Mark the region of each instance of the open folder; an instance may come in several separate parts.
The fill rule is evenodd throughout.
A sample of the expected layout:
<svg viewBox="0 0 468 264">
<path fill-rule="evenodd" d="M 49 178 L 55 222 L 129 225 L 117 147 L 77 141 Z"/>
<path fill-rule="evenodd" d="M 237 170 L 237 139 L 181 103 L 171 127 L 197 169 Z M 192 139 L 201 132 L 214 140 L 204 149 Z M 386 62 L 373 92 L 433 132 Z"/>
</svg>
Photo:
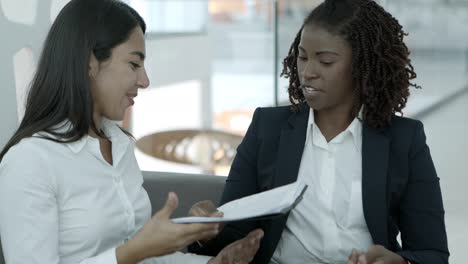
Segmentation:
<svg viewBox="0 0 468 264">
<path fill-rule="evenodd" d="M 238 199 L 225 204 L 217 209 L 225 214 L 223 217 L 185 217 L 172 219 L 172 222 L 177 223 L 228 222 L 256 218 L 265 218 L 287 213 L 301 200 L 304 193 L 307 188 L 307 184 L 296 182 L 270 190 Z"/>
</svg>

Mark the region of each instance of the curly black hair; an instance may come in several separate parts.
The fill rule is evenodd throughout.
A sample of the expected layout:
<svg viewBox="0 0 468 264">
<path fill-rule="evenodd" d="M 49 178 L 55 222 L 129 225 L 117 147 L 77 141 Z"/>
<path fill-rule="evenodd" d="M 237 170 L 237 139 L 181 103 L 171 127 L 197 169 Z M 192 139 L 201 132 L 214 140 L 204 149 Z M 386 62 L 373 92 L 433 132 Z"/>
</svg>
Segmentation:
<svg viewBox="0 0 468 264">
<path fill-rule="evenodd" d="M 287 56 L 283 62 L 283 70 L 280 76 L 289 78 L 288 94 L 294 111 L 299 111 L 299 104 L 305 101 L 300 85 L 297 68 L 298 47 L 301 39 L 301 33 L 305 25 L 314 25 L 319 26 L 333 34 L 337 34 L 345 39 L 350 45 L 352 49 L 352 75 L 355 86 L 354 107 L 352 113 L 353 117 L 357 117 L 362 105 L 363 110 L 362 119 L 369 127 L 380 128 L 390 125 L 393 114 L 398 113 L 402 114 L 402 110 L 406 105 L 409 94 L 409 87 L 421 88 L 409 81 L 416 78 L 416 74 L 409 58 L 410 51 L 402 39 L 407 35 L 398 21 L 373 0 L 325 0 L 308 15 L 296 36 Z"/>
</svg>

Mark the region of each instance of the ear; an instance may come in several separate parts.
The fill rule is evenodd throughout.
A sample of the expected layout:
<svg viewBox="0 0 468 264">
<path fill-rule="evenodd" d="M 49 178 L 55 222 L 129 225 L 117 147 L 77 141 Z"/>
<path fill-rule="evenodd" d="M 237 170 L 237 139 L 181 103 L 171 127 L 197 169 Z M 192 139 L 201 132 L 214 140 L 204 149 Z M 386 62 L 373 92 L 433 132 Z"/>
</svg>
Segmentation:
<svg viewBox="0 0 468 264">
<path fill-rule="evenodd" d="M 96 77 L 99 70 L 99 62 L 95 56 L 96 55 L 92 54 L 90 56 L 88 68 L 88 73 L 90 78 L 94 78 Z"/>
</svg>

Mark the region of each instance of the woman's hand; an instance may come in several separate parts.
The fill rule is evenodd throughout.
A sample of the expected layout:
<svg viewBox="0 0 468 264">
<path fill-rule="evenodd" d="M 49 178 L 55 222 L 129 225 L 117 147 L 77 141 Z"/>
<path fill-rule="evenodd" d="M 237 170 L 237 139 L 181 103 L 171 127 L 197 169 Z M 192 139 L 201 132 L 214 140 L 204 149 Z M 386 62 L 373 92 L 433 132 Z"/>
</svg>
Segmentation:
<svg viewBox="0 0 468 264">
<path fill-rule="evenodd" d="M 217 235 L 219 231 L 219 224 L 215 223 L 191 224 L 175 224 L 171 222 L 170 217 L 178 205 L 178 200 L 175 193 L 169 193 L 165 206 L 154 215 L 132 239 L 122 246 L 118 248 L 116 253 L 119 264 L 124 263 L 135 263 L 150 257 L 154 257 L 169 254 L 184 248 L 195 241 L 209 238 Z M 121 262 L 119 258 L 121 256 Z"/>
<path fill-rule="evenodd" d="M 232 243 L 224 248 L 217 256 L 209 261 L 208 264 L 245 264 L 250 263 L 253 259 L 260 245 L 260 242 L 263 236 L 263 232 L 261 229 L 257 229 L 252 231 L 244 238 Z"/>
<path fill-rule="evenodd" d="M 363 254 L 363 252 L 358 251 L 355 249 L 353 249 L 351 254 L 348 258 L 347 264 L 358 264 L 358 259 L 361 254 Z"/>
<path fill-rule="evenodd" d="M 217 210 L 217 208 L 212 201 L 208 200 L 198 202 L 192 206 L 188 213 L 189 216 L 200 217 L 222 217 L 223 213 L 222 212 Z M 219 233 L 224 227 L 225 223 L 219 223 Z M 202 240 L 199 241 L 204 242 L 205 242 L 213 238 L 215 236 L 211 236 L 206 238 Z"/>
<path fill-rule="evenodd" d="M 222 212 L 218 211 L 217 208 L 212 201 L 208 200 L 203 200 L 205 201 L 201 201 L 194 204 L 189 211 L 188 215 L 190 216 L 203 217 L 211 217 L 215 215 L 219 215 L 222 216 Z"/>
<path fill-rule="evenodd" d="M 380 245 L 375 245 L 370 247 L 368 251 L 364 253 L 358 252 L 354 250 L 351 254 L 348 260 L 348 264 L 407 264 L 408 262 L 403 258 L 399 255 L 391 251 Z"/>
</svg>

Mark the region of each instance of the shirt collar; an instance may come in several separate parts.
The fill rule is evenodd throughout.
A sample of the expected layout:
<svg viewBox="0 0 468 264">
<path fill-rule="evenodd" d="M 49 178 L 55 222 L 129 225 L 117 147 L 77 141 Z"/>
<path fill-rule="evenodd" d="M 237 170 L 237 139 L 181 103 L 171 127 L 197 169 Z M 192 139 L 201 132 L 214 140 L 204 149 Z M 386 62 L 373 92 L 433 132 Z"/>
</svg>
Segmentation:
<svg viewBox="0 0 468 264">
<path fill-rule="evenodd" d="M 114 144 L 119 138 L 123 137 L 127 138 L 127 136 L 119 127 L 116 122 L 102 117 L 100 128 L 104 133 Z M 76 141 L 68 143 L 65 143 L 73 153 L 77 154 L 84 148 L 90 139 L 90 135 L 84 135 L 83 137 Z M 63 121 L 57 125 L 51 128 L 54 132 L 61 133 L 65 133 L 71 129 L 72 125 L 71 121 L 67 119 Z M 54 138 L 59 139 L 52 135 L 48 134 L 48 136 L 52 136 Z"/>
<path fill-rule="evenodd" d="M 361 120 L 362 120 L 363 109 L 362 106 L 359 112 L 358 117 L 354 118 L 354 119 L 344 132 L 346 132 L 351 133 L 351 134 L 353 138 L 353 142 L 357 151 L 361 152 L 362 144 L 362 124 Z M 318 128 L 316 124 L 315 123 L 314 115 L 314 111 L 311 107 L 309 110 L 309 114 L 306 138 L 306 142 L 307 142 L 311 139 L 309 139 L 312 135 L 311 131 L 310 131 L 314 126 Z"/>
</svg>

